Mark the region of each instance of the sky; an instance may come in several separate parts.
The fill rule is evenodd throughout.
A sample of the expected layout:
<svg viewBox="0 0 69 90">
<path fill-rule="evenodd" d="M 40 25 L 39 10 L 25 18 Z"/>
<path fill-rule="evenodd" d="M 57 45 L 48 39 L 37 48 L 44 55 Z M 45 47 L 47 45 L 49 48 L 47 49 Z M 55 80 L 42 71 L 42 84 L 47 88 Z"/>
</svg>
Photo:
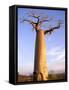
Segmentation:
<svg viewBox="0 0 69 90">
<path fill-rule="evenodd" d="M 45 37 L 46 47 L 46 52 L 47 58 L 48 70 L 49 74 L 51 72 L 57 73 L 61 73 L 65 72 L 65 11 L 55 10 L 39 9 L 40 10 L 28 8 L 18 8 L 18 70 L 19 74 L 24 75 L 29 75 L 33 73 L 34 67 L 34 60 L 35 46 L 35 42 L 36 34 L 35 29 L 33 32 L 32 29 L 31 23 L 30 25 L 28 22 L 24 22 L 22 23 L 20 22 L 24 19 L 27 19 L 32 20 L 36 22 L 36 19 L 30 17 L 29 14 L 32 13 L 36 13 L 34 14 L 39 15 L 42 17 L 40 18 L 47 17 L 50 19 L 51 19 L 51 21 L 43 23 L 41 27 L 43 30 L 47 30 L 51 27 L 53 27 L 57 25 L 59 19 L 60 20 L 63 22 L 63 23 L 59 29 L 58 29 L 50 35 L 46 35 Z"/>
</svg>

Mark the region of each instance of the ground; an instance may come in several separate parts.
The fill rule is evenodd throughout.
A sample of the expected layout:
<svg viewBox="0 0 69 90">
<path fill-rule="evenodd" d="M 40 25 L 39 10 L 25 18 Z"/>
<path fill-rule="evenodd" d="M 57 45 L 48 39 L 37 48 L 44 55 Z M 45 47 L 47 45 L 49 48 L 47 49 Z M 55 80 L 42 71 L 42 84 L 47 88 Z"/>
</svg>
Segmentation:
<svg viewBox="0 0 69 90">
<path fill-rule="evenodd" d="M 59 74 L 49 74 L 48 76 L 48 80 L 64 80 L 65 78 L 65 74 L 63 73 Z M 28 82 L 33 81 L 33 76 L 32 75 L 28 76 L 25 75 L 21 76 L 23 75 L 18 75 L 17 83 L 18 82 Z"/>
</svg>

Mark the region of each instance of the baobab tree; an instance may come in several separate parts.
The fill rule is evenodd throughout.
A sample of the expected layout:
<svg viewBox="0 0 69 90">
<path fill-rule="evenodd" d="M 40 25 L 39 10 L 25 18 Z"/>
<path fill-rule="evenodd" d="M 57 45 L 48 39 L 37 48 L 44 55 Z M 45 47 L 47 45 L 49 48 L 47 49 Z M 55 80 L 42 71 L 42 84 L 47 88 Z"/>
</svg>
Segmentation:
<svg viewBox="0 0 69 90">
<path fill-rule="evenodd" d="M 42 18 L 43 19 L 39 18 L 42 16 L 38 15 L 34 14 L 36 13 L 32 13 L 28 16 L 31 17 L 32 17 L 38 21 L 36 21 L 28 19 L 23 19 L 21 22 L 21 23 L 26 22 L 30 23 L 35 31 L 36 33 L 36 39 L 35 44 L 36 42 L 35 47 L 35 52 L 34 65 L 33 80 L 34 81 L 48 80 L 48 69 L 47 65 L 46 52 L 46 48 L 45 35 L 50 34 L 52 34 L 53 30 L 54 32 L 55 30 L 60 28 L 61 24 L 61 23 L 62 22 L 58 21 L 56 26 L 49 28 L 49 30 L 43 30 L 41 27 L 41 25 L 45 22 L 47 22 L 53 19 L 48 19 L 48 17 Z"/>
</svg>

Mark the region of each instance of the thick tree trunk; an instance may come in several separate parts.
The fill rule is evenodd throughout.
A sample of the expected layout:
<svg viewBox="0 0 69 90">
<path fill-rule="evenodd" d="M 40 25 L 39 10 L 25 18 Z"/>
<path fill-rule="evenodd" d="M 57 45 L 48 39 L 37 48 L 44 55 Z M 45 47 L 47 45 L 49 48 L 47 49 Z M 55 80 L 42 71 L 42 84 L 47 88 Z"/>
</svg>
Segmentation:
<svg viewBox="0 0 69 90">
<path fill-rule="evenodd" d="M 48 74 L 48 72 L 46 60 L 46 47 L 45 40 L 44 31 L 42 30 L 38 30 L 36 33 L 36 37 L 35 50 L 35 54 L 34 67 L 34 75 L 33 80 L 36 81 L 47 80 Z"/>
</svg>

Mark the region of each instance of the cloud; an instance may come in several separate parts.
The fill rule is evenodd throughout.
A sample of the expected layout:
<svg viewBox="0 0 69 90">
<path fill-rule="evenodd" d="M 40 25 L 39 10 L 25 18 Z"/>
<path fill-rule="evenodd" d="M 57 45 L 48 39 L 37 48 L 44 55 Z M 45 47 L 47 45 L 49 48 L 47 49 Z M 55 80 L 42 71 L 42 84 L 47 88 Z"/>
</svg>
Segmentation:
<svg viewBox="0 0 69 90">
<path fill-rule="evenodd" d="M 47 57 L 48 67 L 49 71 L 60 72 L 58 73 L 66 71 L 65 70 L 65 48 L 59 46 L 59 47 L 52 48 L 50 51 L 49 49 L 47 55 L 48 59 Z"/>
<path fill-rule="evenodd" d="M 55 47 L 47 51 L 47 57 L 49 57 L 49 60 L 54 60 L 52 61 L 57 60 L 64 59 L 65 55 L 65 48 L 61 47 Z M 51 57 L 53 58 L 50 58 Z"/>
<path fill-rule="evenodd" d="M 48 50 L 47 55 L 53 55 L 51 56 L 60 54 L 65 51 L 64 48 L 60 47 L 56 46 L 58 47 L 51 48 L 53 49 Z"/>
</svg>

